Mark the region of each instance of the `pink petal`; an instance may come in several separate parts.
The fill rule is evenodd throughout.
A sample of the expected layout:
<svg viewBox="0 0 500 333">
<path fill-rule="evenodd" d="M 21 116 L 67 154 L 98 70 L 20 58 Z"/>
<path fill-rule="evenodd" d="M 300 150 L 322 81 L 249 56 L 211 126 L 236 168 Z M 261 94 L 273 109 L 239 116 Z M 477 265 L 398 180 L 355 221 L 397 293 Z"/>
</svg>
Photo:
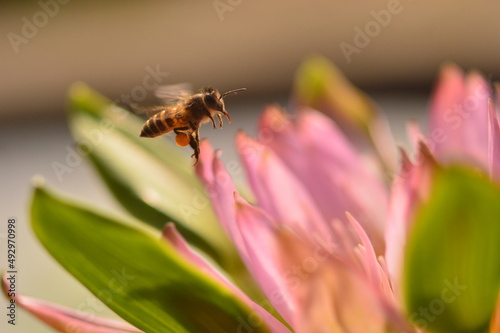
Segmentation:
<svg viewBox="0 0 500 333">
<path fill-rule="evenodd" d="M 438 158 L 443 158 L 447 154 L 454 151 L 460 151 L 461 138 L 459 128 L 462 124 L 463 120 L 458 113 L 458 107 L 461 106 L 465 92 L 465 87 L 464 74 L 458 66 L 450 64 L 442 68 L 433 96 L 430 109 L 429 138 L 430 142 L 429 147 L 435 153 Z"/>
<path fill-rule="evenodd" d="M 218 158 L 207 140 L 202 140 L 200 147 L 201 153 L 195 170 L 198 176 L 204 185 L 207 192 L 210 197 L 216 214 L 225 231 L 232 241 L 239 253 L 241 258 L 246 261 L 247 257 L 241 236 L 236 224 L 234 202 L 234 194 L 236 190 L 230 176 Z"/>
<path fill-rule="evenodd" d="M 296 314 L 296 301 L 292 292 L 293 286 L 287 277 L 287 272 L 282 271 L 280 263 L 280 259 L 281 253 L 277 243 L 279 226 L 275 224 L 267 214 L 261 210 L 250 205 L 241 198 L 237 197 L 236 205 L 237 219 L 238 226 L 244 241 L 244 245 L 248 254 L 248 259 L 246 265 L 252 275 L 257 282 L 268 299 L 283 318 L 286 321 L 291 324 Z"/>
<path fill-rule="evenodd" d="M 367 278 L 375 289 L 379 290 L 380 294 L 384 296 L 390 303 L 394 302 L 394 297 L 388 273 L 385 266 L 384 268 L 378 260 L 375 252 L 370 240 L 360 224 L 351 214 L 347 213 L 347 217 L 357 236 L 361 241 L 361 245 L 358 246 L 357 250 L 358 257 L 364 269 L 364 272 Z"/>
<path fill-rule="evenodd" d="M 299 332 L 361 332 L 365 333 L 392 332 L 414 332 L 398 312 L 388 305 L 378 296 L 378 292 L 357 273 L 347 267 L 341 262 L 332 258 L 310 274 L 308 280 L 299 285 L 300 293 L 303 297 L 294 328 Z"/>
<path fill-rule="evenodd" d="M 417 121 L 411 121 L 407 123 L 407 129 L 408 137 L 411 145 L 410 152 L 414 152 L 418 151 L 420 143 L 423 142 L 427 142 L 427 138 L 426 137 L 422 132 L 420 127 Z"/>
<path fill-rule="evenodd" d="M 247 239 L 249 235 L 242 232 L 236 219 L 235 188 L 228 173 L 221 162 L 214 153 L 207 141 L 202 141 L 200 158 L 196 168 L 196 172 L 204 184 L 211 198 L 216 213 L 224 228 L 229 235 L 247 268 L 260 286 L 264 290 L 269 287 L 267 279 L 260 279 L 254 277 L 260 277 L 264 271 L 254 257 L 248 252 L 247 243 Z M 267 295 L 272 304 L 278 312 L 283 313 L 280 310 L 282 298 L 277 302 L 269 297 L 276 299 L 276 294 L 271 295 Z M 258 239 L 254 244 L 261 244 L 262 240 Z M 268 247 L 259 246 L 264 250 Z"/>
<path fill-rule="evenodd" d="M 282 112 L 274 107 L 268 107 L 263 114 L 260 122 L 259 139 L 276 153 L 285 164 L 305 186 L 327 222 L 344 218 L 344 212 L 348 211 L 357 216 L 370 237 L 378 253 L 383 253 L 383 230 L 387 200 L 387 192 L 382 180 L 382 175 L 367 165 L 367 161 L 358 153 L 332 121 L 322 114 L 311 110 L 301 112 L 294 122 L 287 120 Z"/>
<path fill-rule="evenodd" d="M 143 332 L 129 324 L 116 320 L 96 317 L 93 315 L 73 310 L 52 303 L 25 296 L 18 295 L 10 301 L 15 300 L 15 304 L 22 307 L 38 318 L 58 331 L 72 333 L 76 332 L 87 333 L 108 333 Z M 4 274 L 2 282 L 3 291 L 7 294 L 9 282 Z"/>
<path fill-rule="evenodd" d="M 208 275 L 220 283 L 230 287 L 231 284 L 225 276 L 216 268 L 210 264 L 205 259 L 192 249 L 175 227 L 174 223 L 168 223 L 163 230 L 163 239 L 175 248 L 178 253 L 184 257 L 184 258 L 206 274 Z M 238 292 L 242 292 L 238 290 Z"/>
<path fill-rule="evenodd" d="M 282 109 L 275 105 L 267 105 L 264 109 L 260 117 L 258 128 L 258 133 L 257 138 L 259 142 L 269 147 L 283 159 L 283 155 L 287 157 L 286 163 L 290 166 L 294 168 L 293 171 L 297 169 L 303 171 L 299 174 L 304 174 L 307 169 L 308 163 L 299 153 L 303 151 L 302 143 L 296 133 L 295 126 Z"/>
<path fill-rule="evenodd" d="M 325 183 L 341 190 L 337 197 L 345 197 L 346 204 L 342 208 L 341 216 L 336 214 L 336 218 L 343 217 L 343 212 L 348 211 L 357 217 L 377 248 L 383 231 L 387 204 L 387 190 L 383 184 L 382 175 L 370 168 L 369 162 L 363 158 L 345 138 L 336 126 L 321 114 L 314 112 L 309 113 L 303 113 L 298 122 L 298 131 L 309 152 L 313 164 L 318 164 L 318 168 L 326 175 L 326 179 L 330 179 L 334 183 L 329 183 L 323 179 L 317 177 L 315 181 Z M 333 200 L 337 199 L 333 196 L 330 200 L 330 207 Z"/>
<path fill-rule="evenodd" d="M 488 118 L 488 101 L 491 97 L 491 91 L 485 79 L 479 73 L 471 72 L 464 80 L 463 73 L 456 66 L 450 65 L 443 69 L 431 107 L 430 132 L 431 149 L 435 147 L 435 153 L 438 159 L 443 162 L 462 161 L 470 162 L 485 168 L 488 164 L 487 146 L 488 138 L 487 130 Z"/>
<path fill-rule="evenodd" d="M 488 131 L 488 162 L 490 177 L 500 183 L 500 124 L 493 104 L 490 100 L 489 106 Z"/>
<path fill-rule="evenodd" d="M 394 179 L 392 188 L 390 201 L 387 227 L 385 235 L 386 249 L 385 257 L 395 293 L 399 290 L 399 280 L 405 246 L 408 232 L 411 226 L 416 208 L 423 202 L 427 200 L 429 194 L 436 163 L 425 145 L 421 142 L 415 165 L 411 162 L 404 152 L 402 152 L 402 165 L 398 176 Z"/>
<path fill-rule="evenodd" d="M 186 259 L 193 264 L 199 269 L 227 288 L 238 297 L 253 311 L 264 320 L 266 326 L 270 328 L 272 332 L 289 332 L 291 331 L 287 328 L 273 316 L 261 306 L 250 299 L 244 292 L 231 282 L 228 279 L 223 273 L 210 264 L 202 257 L 194 251 L 178 232 L 173 224 L 169 223 L 165 228 L 163 232 L 164 239 L 168 242 Z"/>
<path fill-rule="evenodd" d="M 374 147 L 376 155 L 382 163 L 381 167 L 385 170 L 386 173 L 394 174 L 397 169 L 397 154 L 396 145 L 387 120 L 381 112 L 377 112 L 367 128 Z"/>
<path fill-rule="evenodd" d="M 248 180 L 250 184 L 259 206 L 273 217 L 276 221 L 288 225 L 302 228 L 302 230 L 312 232 L 321 235 L 329 232 L 328 225 L 321 215 L 313 200 L 303 185 L 287 167 L 276 155 L 273 151 L 242 133 L 237 134 L 237 147 L 246 170 Z"/>
<path fill-rule="evenodd" d="M 496 98 L 495 101 L 496 107 L 496 111 L 497 113 L 500 112 L 500 83 L 498 82 L 497 82 L 493 84 L 494 89 Z"/>
<path fill-rule="evenodd" d="M 358 172 L 362 174 L 366 172 L 361 161 L 360 155 L 343 134 L 336 124 L 322 114 L 311 110 L 310 111 L 301 113 L 298 117 L 296 127 L 299 136 L 306 149 L 313 149 L 313 152 L 323 156 L 326 162 L 330 163 L 335 167 L 344 170 L 349 168 L 353 168 Z"/>
<path fill-rule="evenodd" d="M 466 95 L 463 102 L 464 110 L 463 116 L 464 118 L 464 125 L 462 131 L 463 143 L 465 144 L 464 151 L 482 166 L 486 169 L 488 162 L 488 106 L 489 100 L 493 97 L 488 83 L 480 73 L 472 72 L 466 77 Z"/>
<path fill-rule="evenodd" d="M 286 166 L 304 186 L 316 204 L 326 221 L 343 216 L 344 210 L 340 208 L 341 204 L 337 203 L 343 198 L 336 198 L 338 194 L 333 187 L 327 186 L 321 178 L 325 179 L 322 174 L 318 174 L 321 170 L 313 162 L 308 155 L 307 148 L 302 139 L 298 134 L 296 123 L 287 119 L 283 111 L 273 105 L 265 108 L 260 119 L 258 139 L 260 143 L 270 148 L 283 162 Z"/>
</svg>

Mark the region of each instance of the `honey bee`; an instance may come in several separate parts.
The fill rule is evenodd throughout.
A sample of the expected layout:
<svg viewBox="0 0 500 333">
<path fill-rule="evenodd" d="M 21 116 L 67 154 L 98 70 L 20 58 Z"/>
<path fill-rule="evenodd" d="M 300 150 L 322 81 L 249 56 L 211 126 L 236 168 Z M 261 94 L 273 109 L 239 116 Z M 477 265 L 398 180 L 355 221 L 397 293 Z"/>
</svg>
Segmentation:
<svg viewBox="0 0 500 333">
<path fill-rule="evenodd" d="M 230 116 L 225 109 L 223 98 L 229 95 L 237 93 L 246 90 L 246 88 L 235 89 L 222 94 L 216 89 L 209 87 L 203 88 L 193 95 L 187 90 L 170 88 L 175 86 L 166 86 L 157 91 L 157 96 L 165 98 L 170 101 L 175 101 L 174 105 L 167 105 L 150 107 L 148 111 L 156 111 L 158 112 L 147 120 L 142 129 L 140 137 L 155 137 L 173 131 L 176 135 L 176 143 L 180 146 L 186 146 L 189 144 L 194 151 L 193 155 L 195 159 L 195 165 L 198 161 L 200 150 L 199 145 L 200 141 L 199 136 L 200 125 L 211 120 L 214 130 L 216 127 L 214 116 L 218 117 L 219 129 L 223 127 L 222 114 L 226 117 L 229 123 L 231 122 Z"/>
</svg>

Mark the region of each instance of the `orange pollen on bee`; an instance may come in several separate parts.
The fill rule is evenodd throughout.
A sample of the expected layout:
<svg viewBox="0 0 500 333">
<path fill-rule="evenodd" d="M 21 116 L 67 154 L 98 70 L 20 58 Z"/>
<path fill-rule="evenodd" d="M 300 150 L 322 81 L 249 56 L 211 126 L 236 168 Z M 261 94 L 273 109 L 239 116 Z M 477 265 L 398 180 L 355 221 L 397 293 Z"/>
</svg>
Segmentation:
<svg viewBox="0 0 500 333">
<path fill-rule="evenodd" d="M 185 133 L 181 133 L 177 134 L 177 135 L 175 139 L 177 145 L 183 147 L 188 145 L 190 141 L 190 137 L 186 134 Z"/>
</svg>

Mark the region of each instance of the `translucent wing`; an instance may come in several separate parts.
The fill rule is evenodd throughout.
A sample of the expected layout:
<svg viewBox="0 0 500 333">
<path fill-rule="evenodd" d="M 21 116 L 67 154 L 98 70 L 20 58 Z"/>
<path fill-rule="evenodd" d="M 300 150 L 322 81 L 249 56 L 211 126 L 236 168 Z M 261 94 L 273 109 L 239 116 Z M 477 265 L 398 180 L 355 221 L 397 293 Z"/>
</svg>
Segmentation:
<svg viewBox="0 0 500 333">
<path fill-rule="evenodd" d="M 150 106 L 140 105 L 135 103 L 131 103 L 130 106 L 133 112 L 140 115 L 145 115 L 148 117 L 150 117 L 154 115 L 159 112 L 163 111 L 169 108 L 171 108 L 171 106 L 167 105 L 158 105 Z"/>
<path fill-rule="evenodd" d="M 166 104 L 170 104 L 168 105 L 174 104 L 189 97 L 192 93 L 192 88 L 190 84 L 186 83 L 179 83 L 181 84 L 167 85 L 159 86 L 155 91 L 155 96 L 162 100 Z"/>
</svg>

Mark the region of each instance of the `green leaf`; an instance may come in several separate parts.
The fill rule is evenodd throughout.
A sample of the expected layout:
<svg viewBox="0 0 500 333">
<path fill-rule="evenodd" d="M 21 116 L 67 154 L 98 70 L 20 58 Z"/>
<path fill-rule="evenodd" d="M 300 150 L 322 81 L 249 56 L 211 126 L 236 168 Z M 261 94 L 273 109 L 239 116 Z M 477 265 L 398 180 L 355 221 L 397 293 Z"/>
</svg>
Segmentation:
<svg viewBox="0 0 500 333">
<path fill-rule="evenodd" d="M 249 309 L 223 286 L 217 283 L 181 258 L 169 244 L 154 236 L 150 232 L 134 227 L 134 221 L 121 221 L 115 217 L 99 213 L 95 210 L 60 198 L 39 185 L 35 191 L 31 209 L 31 218 L 34 231 L 42 243 L 54 258 L 95 295 L 126 321 L 148 333 L 159 332 L 236 332 L 242 321 L 252 314 Z M 264 327 L 255 328 L 255 332 L 264 332 L 268 330 Z"/>
<path fill-rule="evenodd" d="M 160 229 L 169 221 L 173 221 L 178 229 L 189 242 L 211 256 L 223 267 L 230 271 L 240 266 L 236 252 L 220 226 L 211 207 L 210 201 L 202 186 L 195 176 L 189 159 L 182 155 L 172 142 L 163 138 L 140 138 L 139 134 L 144 121 L 130 112 L 118 107 L 81 83 L 72 87 L 70 94 L 70 125 L 72 133 L 82 152 L 86 154 L 118 201 L 131 213 L 142 221 Z"/>
<path fill-rule="evenodd" d="M 500 188 L 481 175 L 469 170 L 455 167 L 437 171 L 429 200 L 418 212 L 407 245 L 404 274 L 404 293 L 408 313 L 414 322 L 432 332 L 486 332 L 493 312 L 500 285 Z"/>
</svg>

